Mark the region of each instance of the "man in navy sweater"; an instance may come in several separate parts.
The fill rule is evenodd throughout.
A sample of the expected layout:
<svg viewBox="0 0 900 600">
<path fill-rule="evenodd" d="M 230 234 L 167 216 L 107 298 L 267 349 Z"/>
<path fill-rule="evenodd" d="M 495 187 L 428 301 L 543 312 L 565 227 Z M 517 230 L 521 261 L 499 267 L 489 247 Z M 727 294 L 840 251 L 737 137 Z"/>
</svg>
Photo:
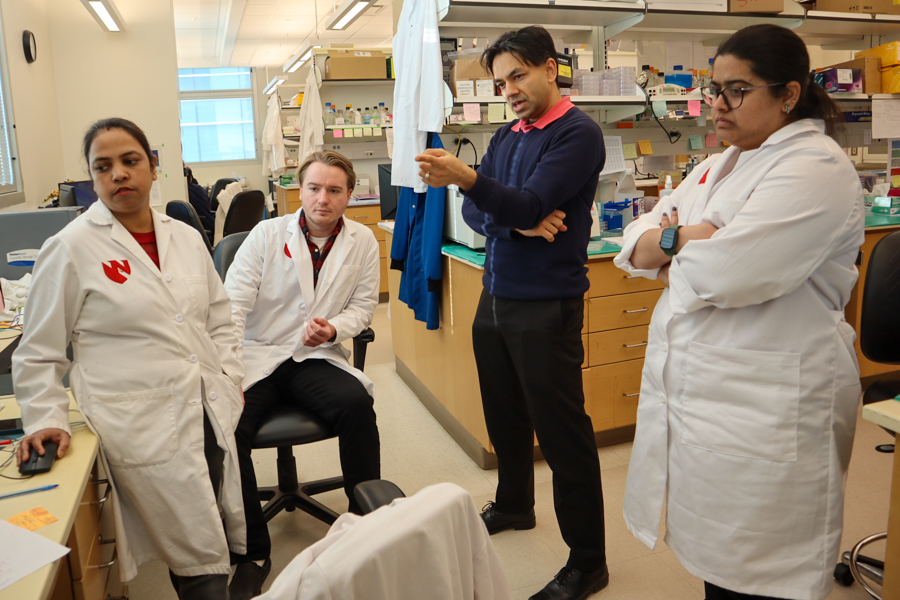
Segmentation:
<svg viewBox="0 0 900 600">
<path fill-rule="evenodd" d="M 482 61 L 519 120 L 496 131 L 477 173 L 444 150 L 428 150 L 417 157 L 422 178 L 433 187 L 455 184 L 467 192 L 462 214 L 470 226 L 487 237 L 484 287 L 473 325 L 473 340 L 486 423 L 499 462 L 499 481 L 495 499 L 481 514 L 491 534 L 507 529 L 529 529 L 535 526 L 532 432 L 536 433 L 540 447 L 553 473 L 554 502 L 561 533 L 571 550 L 567 564 L 532 600 L 581 600 L 608 584 L 600 468 L 590 419 L 585 411 L 581 369 L 584 356 L 582 341 L 583 296 L 589 287 L 586 264 L 591 221 L 590 210 L 606 156 L 600 127 L 558 92 L 554 42 L 545 29 L 534 26 L 504 34 L 483 54 Z"/>
</svg>

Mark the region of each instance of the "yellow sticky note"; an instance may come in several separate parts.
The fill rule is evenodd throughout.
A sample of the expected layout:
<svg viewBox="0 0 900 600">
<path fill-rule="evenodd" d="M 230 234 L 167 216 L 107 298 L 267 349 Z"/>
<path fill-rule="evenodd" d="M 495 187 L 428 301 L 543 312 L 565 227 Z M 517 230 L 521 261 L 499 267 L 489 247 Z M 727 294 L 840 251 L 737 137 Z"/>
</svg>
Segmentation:
<svg viewBox="0 0 900 600">
<path fill-rule="evenodd" d="M 636 144 L 624 144 L 623 146 L 624 160 L 630 160 L 637 159 L 638 157 Z"/>
<path fill-rule="evenodd" d="M 891 186 L 892 188 L 896 188 L 900 187 L 900 176 L 892 176 L 892 181 Z"/>
<path fill-rule="evenodd" d="M 57 521 L 57 518 L 50 514 L 47 510 L 42 507 L 38 507 L 19 514 L 7 519 L 9 523 L 23 528 L 29 531 L 33 531 L 39 528 Z"/>
<path fill-rule="evenodd" d="M 498 103 L 488 104 L 488 119 L 490 123 L 497 123 L 506 121 L 505 109 L 507 105 Z"/>
<path fill-rule="evenodd" d="M 638 144 L 641 154 L 648 155 L 653 154 L 652 146 L 651 141 L 647 140 L 639 140 Z"/>
</svg>

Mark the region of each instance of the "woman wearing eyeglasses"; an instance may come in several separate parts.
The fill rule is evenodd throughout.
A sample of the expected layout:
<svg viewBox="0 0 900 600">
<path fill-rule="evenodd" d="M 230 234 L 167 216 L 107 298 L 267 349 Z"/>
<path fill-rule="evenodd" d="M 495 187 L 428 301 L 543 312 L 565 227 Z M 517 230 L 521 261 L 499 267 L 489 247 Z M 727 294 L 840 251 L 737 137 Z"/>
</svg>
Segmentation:
<svg viewBox="0 0 900 600">
<path fill-rule="evenodd" d="M 864 238 L 862 192 L 855 169 L 832 136 L 841 114 L 834 103 L 810 78 L 809 54 L 799 37 L 785 28 L 760 24 L 738 31 L 718 48 L 711 86 L 703 90 L 719 139 L 732 146 L 698 166 L 675 191 L 625 230 L 624 248 L 614 262 L 630 274 L 661 280 L 666 286 L 652 316 L 625 499 L 625 520 L 636 537 L 652 548 L 656 543 L 664 504 L 666 512 L 666 542 L 689 572 L 706 582 L 706 600 L 775 598 L 795 600 L 822 600 L 832 591 L 831 572 L 838 558 L 843 512 L 843 487 L 852 447 L 860 385 L 853 343 L 855 336 L 843 313 L 858 275 L 854 262 Z"/>
</svg>

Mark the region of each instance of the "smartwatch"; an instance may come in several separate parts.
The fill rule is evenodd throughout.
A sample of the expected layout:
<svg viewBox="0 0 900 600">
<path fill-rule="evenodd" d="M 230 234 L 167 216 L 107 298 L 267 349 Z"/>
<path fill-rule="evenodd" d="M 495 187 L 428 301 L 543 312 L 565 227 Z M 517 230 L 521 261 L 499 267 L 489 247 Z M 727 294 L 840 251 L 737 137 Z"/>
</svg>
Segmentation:
<svg viewBox="0 0 900 600">
<path fill-rule="evenodd" d="M 678 230 L 682 225 L 671 225 L 663 230 L 659 244 L 661 249 L 666 255 L 671 257 L 675 255 L 678 241 Z"/>
</svg>

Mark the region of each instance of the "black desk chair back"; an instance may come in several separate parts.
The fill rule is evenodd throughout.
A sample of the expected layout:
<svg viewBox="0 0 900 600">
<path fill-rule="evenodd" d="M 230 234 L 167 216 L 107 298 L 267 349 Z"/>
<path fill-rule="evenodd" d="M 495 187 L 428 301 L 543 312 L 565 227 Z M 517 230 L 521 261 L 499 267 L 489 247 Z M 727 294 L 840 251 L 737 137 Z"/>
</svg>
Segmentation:
<svg viewBox="0 0 900 600">
<path fill-rule="evenodd" d="M 200 234 L 207 248 L 212 256 L 213 250 L 206 232 L 194 207 L 188 202 L 177 200 L 167 202 L 166 209 L 166 214 L 170 217 L 186 223 L 196 229 Z"/>
<path fill-rule="evenodd" d="M 859 336 L 861 352 L 871 361 L 886 364 L 900 364 L 900 311 L 900 231 L 884 236 L 874 247 L 869 259 L 860 307 L 861 317 Z M 881 585 L 883 580 L 884 562 L 858 553 L 864 546 L 886 537 L 885 532 L 866 537 L 855 545 L 853 550 L 842 553 L 841 561 L 834 570 L 834 578 L 842 585 L 849 586 L 861 575 Z M 869 404 L 894 398 L 900 394 L 900 380 L 882 380 L 870 384 L 863 395 L 863 404 Z M 883 444 L 876 447 L 879 452 L 894 452 L 894 444 Z M 879 598 L 864 580 L 860 582 L 873 597 Z M 854 553 L 858 554 L 855 564 L 851 557 Z M 893 438 L 894 432 L 886 429 Z"/>
<path fill-rule="evenodd" d="M 275 405 L 263 419 L 252 443 L 253 448 L 277 448 L 277 462 L 278 486 L 259 487 L 260 498 L 267 502 L 263 509 L 266 520 L 270 520 L 282 510 L 291 512 L 298 508 L 328 524 L 333 523 L 339 515 L 334 511 L 311 497 L 317 494 L 342 488 L 344 484 L 342 476 L 300 483 L 292 446 L 312 443 L 336 437 L 334 431 L 318 416 L 301 408 L 286 403 Z M 353 493 L 365 512 L 369 512 L 404 495 L 397 486 L 387 481 L 378 480 L 359 484 Z M 236 252 L 248 234 L 241 232 L 224 237 L 216 247 L 214 257 L 214 264 L 223 281 Z M 374 342 L 374 332 L 368 328 L 353 338 L 352 365 L 363 371 L 368 343 Z"/>
<path fill-rule="evenodd" d="M 215 214 L 219 204 L 218 199 L 218 195 L 228 184 L 238 181 L 234 178 L 223 178 L 218 180 L 217 180 L 212 189 L 209 197 L 210 201 L 210 208 L 214 215 Z"/>
<path fill-rule="evenodd" d="M 232 200 L 227 213 L 223 229 L 223 237 L 240 232 L 249 231 L 264 218 L 265 208 L 265 196 L 260 190 L 249 190 L 237 194 Z"/>
</svg>

